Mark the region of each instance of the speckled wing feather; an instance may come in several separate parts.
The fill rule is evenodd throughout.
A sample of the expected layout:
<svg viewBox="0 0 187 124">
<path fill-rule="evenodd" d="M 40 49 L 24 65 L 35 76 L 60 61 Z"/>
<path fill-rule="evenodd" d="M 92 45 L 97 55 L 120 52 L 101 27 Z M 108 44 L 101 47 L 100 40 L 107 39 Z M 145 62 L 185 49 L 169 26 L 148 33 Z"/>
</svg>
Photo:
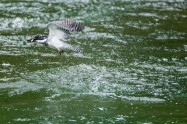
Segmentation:
<svg viewBox="0 0 187 124">
<path fill-rule="evenodd" d="M 82 22 L 76 22 L 69 19 L 67 19 L 60 21 L 56 21 L 57 26 L 58 25 L 60 29 L 67 31 L 70 31 L 66 33 L 77 32 L 82 31 L 84 28 L 84 26 Z"/>
<path fill-rule="evenodd" d="M 49 33 L 49 37 L 51 37 L 55 35 L 56 38 L 57 36 L 60 40 L 65 41 L 67 40 L 72 33 L 82 31 L 84 28 L 84 26 L 82 22 L 76 22 L 69 19 L 63 19 L 65 20 L 58 21 L 54 21 L 48 24 Z"/>
</svg>

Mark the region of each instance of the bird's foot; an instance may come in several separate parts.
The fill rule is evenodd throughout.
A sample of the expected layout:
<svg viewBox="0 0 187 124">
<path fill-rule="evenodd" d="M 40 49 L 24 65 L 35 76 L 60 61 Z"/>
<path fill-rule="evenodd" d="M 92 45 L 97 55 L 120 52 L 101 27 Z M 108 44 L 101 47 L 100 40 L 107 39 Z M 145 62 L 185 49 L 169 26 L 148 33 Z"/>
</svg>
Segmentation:
<svg viewBox="0 0 187 124">
<path fill-rule="evenodd" d="M 65 51 L 59 51 L 59 55 L 62 55 L 64 52 Z"/>
</svg>

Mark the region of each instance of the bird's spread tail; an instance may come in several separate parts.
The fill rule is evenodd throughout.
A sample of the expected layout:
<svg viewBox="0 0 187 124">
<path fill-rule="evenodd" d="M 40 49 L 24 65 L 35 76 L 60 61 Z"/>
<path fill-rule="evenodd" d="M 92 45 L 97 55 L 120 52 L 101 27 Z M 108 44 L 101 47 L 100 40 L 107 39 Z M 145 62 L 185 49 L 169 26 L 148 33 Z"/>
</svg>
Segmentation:
<svg viewBox="0 0 187 124">
<path fill-rule="evenodd" d="M 73 48 L 72 50 L 79 53 L 83 53 L 83 49 L 79 48 Z"/>
<path fill-rule="evenodd" d="M 75 52 L 82 53 L 83 53 L 83 49 L 71 46 L 71 45 L 65 42 L 63 42 L 63 47 L 62 45 L 61 49 L 58 50 L 71 50 Z"/>
</svg>

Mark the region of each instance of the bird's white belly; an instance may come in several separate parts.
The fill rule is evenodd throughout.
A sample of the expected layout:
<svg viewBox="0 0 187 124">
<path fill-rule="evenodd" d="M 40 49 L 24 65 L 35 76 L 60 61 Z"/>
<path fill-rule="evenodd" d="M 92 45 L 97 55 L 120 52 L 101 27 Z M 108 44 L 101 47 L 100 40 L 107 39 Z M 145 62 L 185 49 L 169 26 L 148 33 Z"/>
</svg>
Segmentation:
<svg viewBox="0 0 187 124">
<path fill-rule="evenodd" d="M 72 47 L 68 44 L 64 42 L 59 40 L 60 39 L 54 38 L 50 38 L 52 39 L 48 40 L 48 43 L 49 47 L 56 49 L 60 50 L 58 51 L 63 51 L 63 50 L 71 48 Z"/>
</svg>

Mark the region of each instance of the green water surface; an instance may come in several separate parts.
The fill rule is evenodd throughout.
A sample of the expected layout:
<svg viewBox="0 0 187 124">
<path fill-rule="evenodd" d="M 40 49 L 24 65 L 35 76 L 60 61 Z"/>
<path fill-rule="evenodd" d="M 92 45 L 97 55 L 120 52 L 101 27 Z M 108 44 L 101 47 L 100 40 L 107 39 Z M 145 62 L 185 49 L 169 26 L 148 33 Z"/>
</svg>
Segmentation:
<svg viewBox="0 0 187 124">
<path fill-rule="evenodd" d="M 0 124 L 18 124 L 22 123 L 29 124 L 111 124 L 186 124 L 187 122 L 187 0 L 67 0 L 1 0 L 0 5 Z M 84 54 L 75 53 L 70 51 L 66 52 L 62 55 L 58 55 L 58 51 L 39 44 L 30 44 L 25 41 L 35 34 L 48 34 L 47 25 L 51 21 L 63 19 L 68 18 L 85 22 L 85 31 L 73 36 L 68 42 L 74 46 L 79 47 L 84 49 Z"/>
</svg>

